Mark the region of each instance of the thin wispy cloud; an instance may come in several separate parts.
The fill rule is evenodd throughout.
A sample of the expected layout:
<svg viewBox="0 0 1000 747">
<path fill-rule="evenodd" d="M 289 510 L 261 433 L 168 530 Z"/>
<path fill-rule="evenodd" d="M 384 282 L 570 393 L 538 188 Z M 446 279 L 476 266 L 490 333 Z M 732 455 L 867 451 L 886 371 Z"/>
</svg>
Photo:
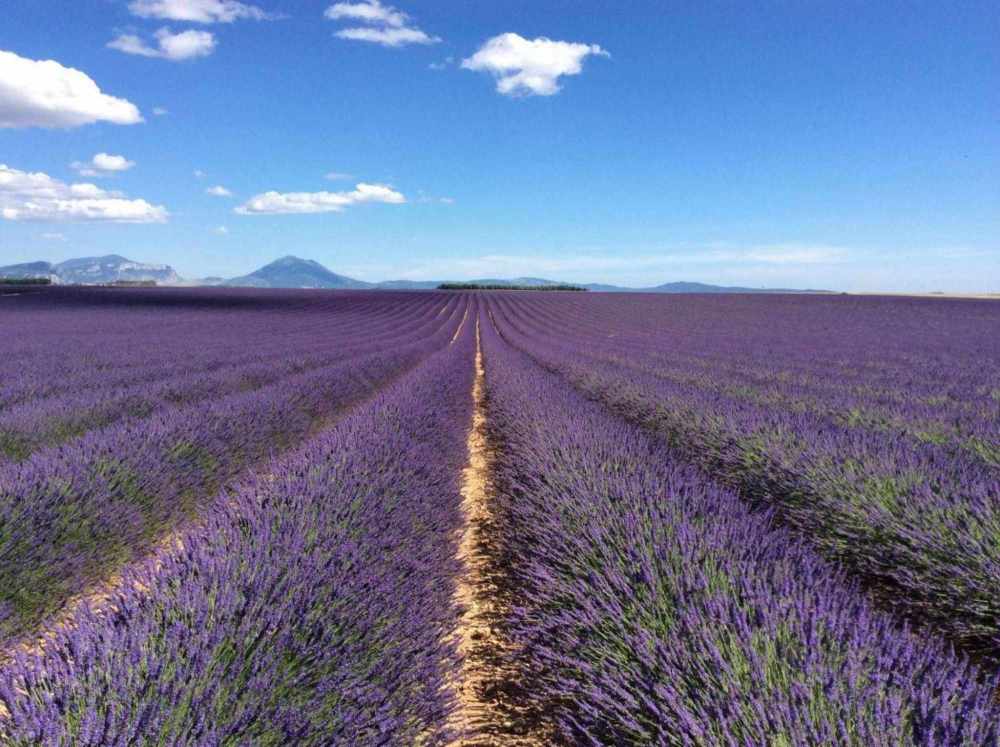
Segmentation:
<svg viewBox="0 0 1000 747">
<path fill-rule="evenodd" d="M 421 189 L 417 194 L 415 201 L 416 203 L 425 204 L 437 204 L 452 205 L 456 202 L 454 198 L 446 196 L 435 196 L 428 194 Z"/>
<path fill-rule="evenodd" d="M 332 171 L 325 173 L 324 178 L 330 181 L 336 181 L 349 180 L 353 178 L 353 176 L 347 173 L 334 171 Z"/>
<path fill-rule="evenodd" d="M 188 30 L 176 33 L 167 28 L 162 28 L 154 33 L 155 47 L 134 34 L 122 34 L 108 43 L 107 47 L 127 54 L 173 61 L 183 61 L 208 56 L 215 50 L 217 42 L 212 32 L 197 30 Z"/>
<path fill-rule="evenodd" d="M 455 57 L 449 56 L 440 62 L 433 62 L 428 65 L 428 68 L 432 70 L 439 71 L 444 70 L 453 65 L 455 61 Z"/>
<path fill-rule="evenodd" d="M 583 67 L 583 60 L 589 56 L 609 57 L 609 53 L 598 45 L 550 40 L 544 37 L 528 40 L 515 33 L 505 33 L 487 40 L 474 55 L 462 61 L 461 67 L 468 70 L 486 72 L 497 78 L 496 90 L 503 95 L 514 96 L 538 95 L 543 96 L 554 95 L 560 91 L 559 78 L 581 74 Z"/>
<path fill-rule="evenodd" d="M 41 172 L 26 172 L 0 164 L 0 218 L 13 221 L 150 223 L 161 223 L 167 221 L 168 213 L 165 207 L 152 204 L 142 199 L 129 198 L 120 192 L 105 190 L 91 183 L 67 184 Z"/>
<path fill-rule="evenodd" d="M 80 70 L 64 66 L 53 60 L 35 60 L 23 57 L 11 52 L 0 50 L 0 128 L 42 127 L 47 128 L 70 128 L 98 122 L 107 122 L 124 125 L 135 124 L 144 121 L 136 105 L 125 99 L 105 94 L 91 78 Z"/>
<path fill-rule="evenodd" d="M 707 274 L 717 278 L 730 271 L 751 276 L 772 277 L 818 265 L 838 266 L 859 255 L 848 248 L 786 244 L 754 247 L 706 248 L 680 248 L 648 253 L 618 254 L 581 252 L 556 256 L 530 251 L 488 253 L 471 257 L 447 257 L 427 258 L 405 267 L 376 264 L 355 265 L 344 269 L 360 277 L 384 278 L 391 276 L 409 280 L 464 280 L 487 277 L 543 276 L 549 279 L 579 282 L 615 282 L 637 286 L 648 286 L 672 280 L 704 278 Z"/>
<path fill-rule="evenodd" d="M 334 33 L 337 38 L 374 43 L 389 47 L 397 47 L 413 44 L 434 44 L 440 42 L 440 38 L 428 34 L 413 24 L 407 14 L 391 6 L 382 5 L 378 0 L 367 0 L 363 2 L 340 2 L 328 7 L 323 16 L 329 20 L 355 22 L 364 25 L 345 28 Z"/>
<path fill-rule="evenodd" d="M 228 197 L 232 196 L 232 191 L 221 185 L 216 185 L 206 189 L 205 192 L 209 195 L 219 197 Z"/>
<path fill-rule="evenodd" d="M 275 191 L 269 191 L 252 197 L 245 203 L 235 209 L 236 213 L 247 215 L 276 214 L 311 214 L 340 212 L 348 207 L 365 203 L 401 204 L 406 202 L 405 196 L 387 185 L 359 183 L 354 190 L 347 192 L 314 192 L 282 193 Z"/>
</svg>

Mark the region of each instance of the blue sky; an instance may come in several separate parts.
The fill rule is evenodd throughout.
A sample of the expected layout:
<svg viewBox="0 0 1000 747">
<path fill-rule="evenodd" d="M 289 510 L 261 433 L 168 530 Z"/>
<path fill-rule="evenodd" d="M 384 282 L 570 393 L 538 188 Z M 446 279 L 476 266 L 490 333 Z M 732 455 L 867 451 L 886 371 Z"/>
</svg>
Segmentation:
<svg viewBox="0 0 1000 747">
<path fill-rule="evenodd" d="M 168 262 L 188 277 L 241 274 L 288 252 L 317 260 L 338 272 L 368 280 L 538 275 L 565 280 L 643 285 L 678 280 L 859 290 L 1000 291 L 1000 22 L 995 3 L 788 2 L 720 3 L 513 1 L 498 3 L 405 0 L 377 3 L 204 0 L 6 0 L 1 33 L 0 96 L 0 203 L 0 263 L 117 252 L 136 260 Z M 71 95 L 51 103 L 65 76 L 72 77 Z M 100 89 L 86 88 L 71 68 Z M 232 195 L 209 195 L 219 185 Z"/>
</svg>

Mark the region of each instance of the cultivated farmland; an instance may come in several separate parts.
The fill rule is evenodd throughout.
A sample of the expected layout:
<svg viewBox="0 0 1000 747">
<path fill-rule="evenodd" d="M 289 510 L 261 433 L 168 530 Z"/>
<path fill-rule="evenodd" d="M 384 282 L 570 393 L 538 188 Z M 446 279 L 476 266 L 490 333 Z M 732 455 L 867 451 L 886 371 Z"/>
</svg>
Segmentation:
<svg viewBox="0 0 1000 747">
<path fill-rule="evenodd" d="M 801 295 L 662 295 L 459 290 L 418 292 L 43 288 L 0 298 L 4 353 L 0 361 L 0 743 L 18 745 L 316 745 L 560 744 L 764 745 L 997 744 L 1000 729 L 1000 304 L 994 301 Z"/>
</svg>

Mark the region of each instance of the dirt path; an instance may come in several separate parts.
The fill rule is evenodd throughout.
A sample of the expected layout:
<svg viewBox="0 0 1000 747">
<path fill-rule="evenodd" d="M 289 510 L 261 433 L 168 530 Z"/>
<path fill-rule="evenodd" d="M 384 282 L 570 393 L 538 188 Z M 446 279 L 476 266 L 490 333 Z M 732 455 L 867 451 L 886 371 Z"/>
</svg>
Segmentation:
<svg viewBox="0 0 1000 747">
<path fill-rule="evenodd" d="M 457 745 L 473 744 L 476 735 L 488 717 L 489 706 L 480 696 L 488 677 L 475 656 L 476 645 L 489 639 L 491 632 L 487 622 L 489 601 L 481 592 L 483 581 L 483 562 L 477 546 L 479 527 L 489 516 L 486 493 L 487 469 L 485 429 L 484 386 L 485 371 L 480 343 L 479 325 L 477 320 L 476 336 L 475 376 L 472 393 L 474 405 L 472 426 L 467 439 L 469 461 L 463 472 L 461 492 L 463 523 L 457 555 L 462 564 L 462 572 L 457 580 L 454 598 L 464 611 L 455 634 L 458 651 L 463 658 L 460 680 L 452 685 L 459 704 L 448 726 L 462 736 L 451 744 Z"/>
<path fill-rule="evenodd" d="M 480 326 L 477 318 L 476 336 L 475 378 L 472 393 L 474 403 L 473 420 L 467 441 L 469 459 L 463 473 L 461 493 L 463 522 L 457 554 L 463 569 L 456 582 L 454 600 L 465 610 L 453 635 L 463 664 L 457 681 L 450 684 L 459 705 L 447 725 L 458 736 L 450 743 L 452 747 L 485 747 L 495 745 L 542 745 L 544 740 L 525 736 L 511 737 L 512 726 L 497 706 L 496 685 L 507 679 L 496 655 L 509 650 L 509 646 L 490 622 L 504 617 L 499 601 L 500 595 L 489 580 L 488 559 L 484 552 L 482 533 L 491 520 L 488 486 L 490 463 L 486 434 L 485 371 L 480 340 Z"/>
<path fill-rule="evenodd" d="M 469 308 L 470 307 L 466 306 L 465 312 L 459 325 L 449 344 L 452 345 L 456 342 L 460 335 L 463 329 L 468 317 L 469 313 Z M 477 348 L 477 356 L 478 354 L 478 346 Z M 478 329 L 478 322 L 477 324 L 477 331 Z"/>
</svg>

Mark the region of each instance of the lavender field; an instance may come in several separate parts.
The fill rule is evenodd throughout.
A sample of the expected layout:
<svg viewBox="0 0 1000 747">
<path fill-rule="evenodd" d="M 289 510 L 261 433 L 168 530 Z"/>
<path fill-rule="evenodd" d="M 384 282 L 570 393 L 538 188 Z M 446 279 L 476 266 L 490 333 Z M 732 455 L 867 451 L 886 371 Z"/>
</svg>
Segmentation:
<svg viewBox="0 0 1000 747">
<path fill-rule="evenodd" d="M 1000 303 L 994 301 L 812 295 L 674 295 L 497 291 L 311 291 L 50 287 L 0 295 L 0 743 L 14 745 L 1000 745 Z"/>
</svg>

